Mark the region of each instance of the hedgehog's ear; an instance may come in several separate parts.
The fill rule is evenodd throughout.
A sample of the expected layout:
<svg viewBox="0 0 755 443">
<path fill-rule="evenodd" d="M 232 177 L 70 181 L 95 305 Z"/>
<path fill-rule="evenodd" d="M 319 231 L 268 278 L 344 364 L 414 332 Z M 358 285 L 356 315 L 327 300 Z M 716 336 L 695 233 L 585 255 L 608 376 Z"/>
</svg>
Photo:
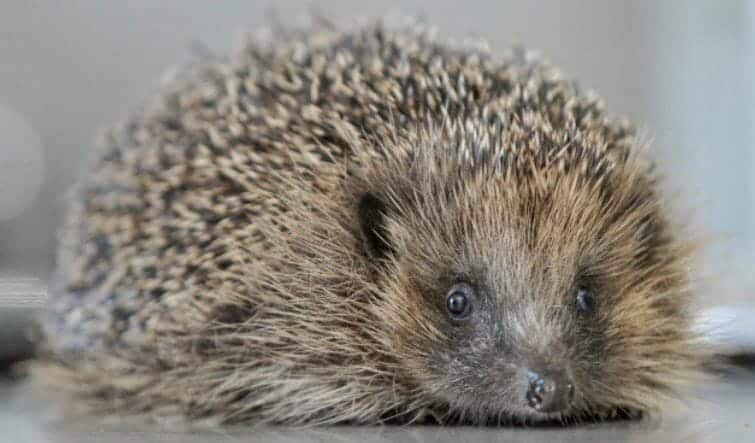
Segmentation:
<svg viewBox="0 0 755 443">
<path fill-rule="evenodd" d="M 372 193 L 365 193 L 360 197 L 357 210 L 359 222 L 359 226 L 366 251 L 370 258 L 377 260 L 384 259 L 394 252 L 386 226 L 386 211 L 387 207 L 383 201 Z"/>
</svg>

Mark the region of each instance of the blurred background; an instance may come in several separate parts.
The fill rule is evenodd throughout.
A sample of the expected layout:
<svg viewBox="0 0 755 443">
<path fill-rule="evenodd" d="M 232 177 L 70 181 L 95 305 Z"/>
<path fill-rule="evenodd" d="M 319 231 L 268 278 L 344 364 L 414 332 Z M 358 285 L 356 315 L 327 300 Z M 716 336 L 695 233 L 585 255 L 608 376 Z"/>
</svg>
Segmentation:
<svg viewBox="0 0 755 443">
<path fill-rule="evenodd" d="M 653 154 L 665 175 L 678 217 L 711 240 L 702 257 L 698 280 L 702 303 L 731 310 L 755 298 L 755 104 L 755 1 L 630 1 L 454 1 L 444 0 L 359 3 L 347 0 L 313 2 L 265 1 L 134 0 L 115 2 L 72 0 L 65 1 L 2 0 L 0 7 L 0 294 L 8 320 L 10 309 L 39 296 L 54 263 L 55 231 L 65 207 L 64 192 L 75 180 L 98 131 L 136 109 L 155 90 L 162 72 L 191 58 L 193 41 L 219 52 L 229 49 L 235 32 L 261 27 L 275 10 L 284 21 L 313 9 L 336 19 L 379 15 L 392 10 L 421 15 L 448 37 L 483 36 L 497 53 L 515 44 L 538 50 L 571 77 L 603 96 L 610 112 L 631 118 L 653 139 Z M 18 327 L 0 319 L 0 329 L 18 331 Z"/>
</svg>

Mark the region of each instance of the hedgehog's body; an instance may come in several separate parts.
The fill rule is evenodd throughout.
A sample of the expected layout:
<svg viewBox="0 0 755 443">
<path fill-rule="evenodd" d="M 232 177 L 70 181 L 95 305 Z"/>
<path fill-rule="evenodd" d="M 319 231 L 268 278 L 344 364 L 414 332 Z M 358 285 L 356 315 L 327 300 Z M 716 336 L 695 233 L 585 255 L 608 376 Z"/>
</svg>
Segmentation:
<svg viewBox="0 0 755 443">
<path fill-rule="evenodd" d="M 391 418 L 407 420 L 429 415 L 441 420 L 542 419 L 654 407 L 676 378 L 693 366 L 688 343 L 683 255 L 671 239 L 649 170 L 638 158 L 632 129 L 605 118 L 596 99 L 584 97 L 546 65 L 524 60 L 497 61 L 476 49 L 450 49 L 422 33 L 370 26 L 347 32 L 322 30 L 288 37 L 290 41 L 269 46 L 253 42 L 229 60 L 203 61 L 177 78 L 154 106 L 110 134 L 104 154 L 79 188 L 62 240 L 58 280 L 46 329 L 56 368 L 73 377 L 76 394 L 109 412 L 168 414 L 283 423 L 377 422 Z"/>
</svg>

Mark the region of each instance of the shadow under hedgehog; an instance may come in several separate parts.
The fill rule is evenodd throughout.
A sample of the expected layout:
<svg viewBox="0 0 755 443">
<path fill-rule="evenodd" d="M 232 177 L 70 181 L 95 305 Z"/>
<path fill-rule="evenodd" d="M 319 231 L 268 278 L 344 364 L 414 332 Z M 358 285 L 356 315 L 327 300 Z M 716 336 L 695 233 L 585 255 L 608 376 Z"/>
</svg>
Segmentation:
<svg viewBox="0 0 755 443">
<path fill-rule="evenodd" d="M 523 53 L 497 58 L 481 47 L 441 42 L 423 24 L 370 22 L 347 26 L 322 24 L 249 39 L 230 57 L 207 56 L 180 70 L 147 107 L 107 134 L 102 149 L 75 190 L 62 235 L 56 276 L 44 325 L 46 335 L 40 374 L 69 393 L 72 404 L 91 412 L 216 419 L 222 422 L 305 424 L 410 422 L 477 423 L 567 421 L 657 410 L 699 366 L 689 316 L 688 247 L 674 235 L 651 164 L 642 158 L 642 145 L 630 124 L 605 116 L 600 99 L 583 94 L 552 67 Z"/>
</svg>

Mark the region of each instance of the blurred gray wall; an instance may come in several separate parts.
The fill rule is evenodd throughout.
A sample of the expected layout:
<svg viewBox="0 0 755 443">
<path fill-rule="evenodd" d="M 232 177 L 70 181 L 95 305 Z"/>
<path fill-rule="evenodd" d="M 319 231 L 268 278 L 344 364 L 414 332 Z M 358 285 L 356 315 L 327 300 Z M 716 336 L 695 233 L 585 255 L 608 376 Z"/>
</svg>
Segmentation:
<svg viewBox="0 0 755 443">
<path fill-rule="evenodd" d="M 448 36 L 461 37 L 470 34 L 487 37 L 495 51 L 517 44 L 539 49 L 569 76 L 601 94 L 612 112 L 628 116 L 643 127 L 654 140 L 655 153 L 679 199 L 678 207 L 692 215 L 693 224 L 714 235 L 715 243 L 706 256 L 711 269 L 717 266 L 736 279 L 748 277 L 752 268 L 755 239 L 754 119 L 755 87 L 754 35 L 755 7 L 747 1 L 517 1 L 416 1 L 359 3 L 345 0 L 316 2 L 226 1 L 222 2 L 133 0 L 117 2 L 72 0 L 58 1 L 3 0 L 0 4 L 0 206 L 0 265 L 0 272 L 19 272 L 45 278 L 52 265 L 55 240 L 54 229 L 61 217 L 63 192 L 74 180 L 96 131 L 135 109 L 153 89 L 162 71 L 189 58 L 191 41 L 199 41 L 215 51 L 228 49 L 234 32 L 262 25 L 273 8 L 284 18 L 304 13 L 312 7 L 336 18 L 376 15 L 392 10 L 421 14 Z"/>
</svg>

